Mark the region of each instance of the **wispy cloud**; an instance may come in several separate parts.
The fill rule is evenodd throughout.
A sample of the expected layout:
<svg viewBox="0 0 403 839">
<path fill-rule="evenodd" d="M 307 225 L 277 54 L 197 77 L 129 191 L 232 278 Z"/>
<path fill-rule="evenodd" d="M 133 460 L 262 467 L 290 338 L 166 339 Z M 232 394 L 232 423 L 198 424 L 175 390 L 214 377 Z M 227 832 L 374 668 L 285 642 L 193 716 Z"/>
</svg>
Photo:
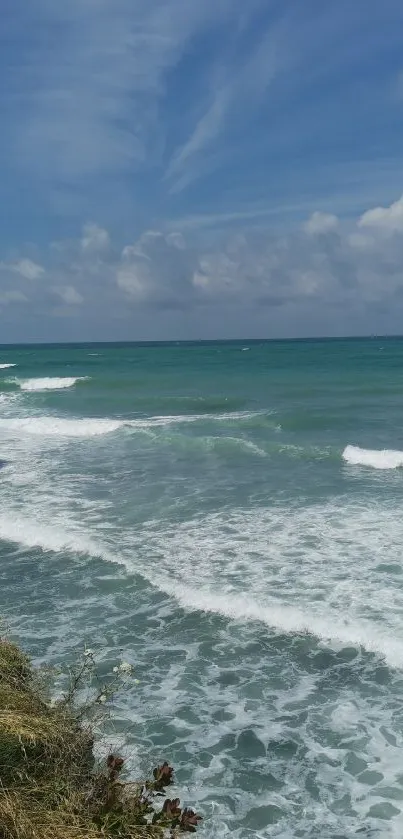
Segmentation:
<svg viewBox="0 0 403 839">
<path fill-rule="evenodd" d="M 60 311 L 95 324 L 106 317 L 134 317 L 132 308 L 152 310 L 199 312 L 197 306 L 229 305 L 241 315 L 245 300 L 299 306 L 302 299 L 318 306 L 347 298 L 352 305 L 379 295 L 381 273 L 400 263 L 401 204 L 395 199 L 403 190 L 401 155 L 403 124 L 401 104 L 394 92 L 402 69 L 403 5 L 396 0 L 367 0 L 363 19 L 363 3 L 279 0 L 74 0 L 65 4 L 51 0 L 6 0 L 0 56 L 0 103 L 4 117 L 0 139 L 0 203 L 4 209 L 0 237 L 5 243 L 0 272 L 0 288 L 9 309 L 33 298 L 44 325 L 57 300 Z M 37 246 L 24 248 L 21 243 L 38 239 Z M 398 275 L 393 273 L 393 289 L 399 289 Z"/>
<path fill-rule="evenodd" d="M 259 219 L 263 219 L 278 213 L 278 208 L 257 206 L 259 207 L 246 207 L 239 211 L 205 214 L 194 214 L 174 219 L 169 222 L 167 226 L 180 230 L 216 229 L 229 226 L 237 222 L 254 222 Z M 294 207 L 289 209 L 296 211 L 299 207 Z"/>
<path fill-rule="evenodd" d="M 147 164 L 160 154 L 163 143 L 158 117 L 158 103 L 164 92 L 167 74 L 179 61 L 190 39 L 228 10 L 228 0 L 206 0 L 203 4 L 189 3 L 184 0 L 154 0 L 153 4 L 140 0 L 117 0 L 112 4 L 103 0 L 75 0 L 65 5 L 42 0 L 32 0 L 31 26 L 28 31 L 27 7 L 18 1 L 9 28 L 23 27 L 29 43 L 25 57 L 25 68 L 12 94 L 19 107 L 17 156 L 43 177 L 70 181 L 89 176 L 115 174 Z"/>
<path fill-rule="evenodd" d="M 188 138 L 182 146 L 176 150 L 167 169 L 166 178 L 171 181 L 171 192 L 178 192 L 203 175 L 203 165 L 200 165 L 200 157 L 231 125 L 237 132 L 245 119 L 249 119 L 250 109 L 258 106 L 271 82 L 284 67 L 285 57 L 281 42 L 281 25 L 272 23 L 267 31 L 257 39 L 253 40 L 246 55 L 242 54 L 245 48 L 235 40 L 231 57 L 226 56 L 226 62 L 221 55 L 209 75 L 209 82 L 204 111 L 199 117 Z"/>
</svg>

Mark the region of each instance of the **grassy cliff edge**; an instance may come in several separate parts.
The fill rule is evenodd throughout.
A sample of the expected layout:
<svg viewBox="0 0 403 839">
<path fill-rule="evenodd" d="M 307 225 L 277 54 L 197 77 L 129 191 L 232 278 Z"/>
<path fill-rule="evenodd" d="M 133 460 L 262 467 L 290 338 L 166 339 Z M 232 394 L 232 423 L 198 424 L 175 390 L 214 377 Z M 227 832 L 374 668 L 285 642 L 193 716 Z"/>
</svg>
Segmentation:
<svg viewBox="0 0 403 839">
<path fill-rule="evenodd" d="M 52 704 L 43 699 L 38 675 L 27 657 L 18 646 L 5 639 L 0 639 L 0 839 L 111 839 L 117 837 L 128 839 L 176 836 L 184 832 L 194 832 L 201 817 L 188 808 L 181 808 L 179 799 L 165 798 L 165 790 L 173 781 L 173 769 L 165 762 L 154 770 L 152 779 L 144 782 L 121 783 L 120 776 L 124 760 L 117 755 L 109 755 L 103 768 L 95 765 L 91 728 L 84 723 L 82 713 L 71 701 Z"/>
</svg>

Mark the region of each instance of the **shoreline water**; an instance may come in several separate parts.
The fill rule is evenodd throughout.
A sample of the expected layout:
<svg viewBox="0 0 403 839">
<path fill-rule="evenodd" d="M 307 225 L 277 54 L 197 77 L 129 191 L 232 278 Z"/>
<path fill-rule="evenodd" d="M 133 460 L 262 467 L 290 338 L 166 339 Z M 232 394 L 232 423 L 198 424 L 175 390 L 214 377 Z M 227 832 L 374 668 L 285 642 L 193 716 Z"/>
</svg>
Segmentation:
<svg viewBox="0 0 403 839">
<path fill-rule="evenodd" d="M 82 638 L 102 651 L 101 669 L 109 671 L 117 648 L 137 662 L 139 690 L 118 699 L 115 730 L 122 745 L 159 761 L 162 748 L 178 768 L 178 782 L 205 817 L 204 837 L 249 839 L 251 833 L 284 839 L 298 831 L 304 839 L 354 835 L 359 825 L 383 839 L 402 825 L 400 756 L 403 736 L 401 670 L 403 660 L 401 526 L 401 435 L 403 342 L 365 341 L 254 344 L 244 353 L 241 343 L 185 347 L 104 346 L 101 350 L 83 347 L 16 349 L 0 353 L 0 362 L 19 366 L 0 371 L 1 485 L 0 538 L 1 612 L 36 662 L 74 661 Z M 356 464 L 342 457 L 353 449 Z"/>
</svg>

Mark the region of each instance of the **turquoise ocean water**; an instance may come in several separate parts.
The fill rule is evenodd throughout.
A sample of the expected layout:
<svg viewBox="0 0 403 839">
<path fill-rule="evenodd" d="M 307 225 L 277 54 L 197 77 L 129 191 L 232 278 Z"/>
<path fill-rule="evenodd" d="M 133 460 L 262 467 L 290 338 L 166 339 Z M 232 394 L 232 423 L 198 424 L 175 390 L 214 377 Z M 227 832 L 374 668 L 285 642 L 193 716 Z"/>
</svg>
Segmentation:
<svg viewBox="0 0 403 839">
<path fill-rule="evenodd" d="M 140 684 L 117 698 L 110 735 L 140 772 L 162 756 L 175 764 L 181 795 L 204 814 L 203 837 L 302 837 L 342 839 L 353 836 L 402 838 L 403 826 L 403 470 L 403 340 L 375 338 L 371 340 L 185 344 L 0 347 L 0 612 L 37 661 L 55 663 L 71 661 L 85 642 L 98 650 L 105 673 L 123 656 L 134 664 Z"/>
</svg>

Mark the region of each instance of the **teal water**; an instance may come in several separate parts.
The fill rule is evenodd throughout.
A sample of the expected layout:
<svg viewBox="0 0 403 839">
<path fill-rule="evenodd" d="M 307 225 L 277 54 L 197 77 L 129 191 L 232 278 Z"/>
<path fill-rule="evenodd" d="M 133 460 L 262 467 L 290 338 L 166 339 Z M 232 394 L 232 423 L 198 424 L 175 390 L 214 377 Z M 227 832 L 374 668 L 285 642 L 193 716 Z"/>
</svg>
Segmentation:
<svg viewBox="0 0 403 839">
<path fill-rule="evenodd" d="M 129 755 L 136 772 L 164 756 L 176 766 L 179 791 L 204 814 L 203 837 L 316 837 L 402 837 L 403 828 L 403 360 L 403 339 L 183 344 L 0 347 L 0 612 L 37 662 L 69 662 L 86 643 L 99 650 L 102 668 L 109 671 L 121 654 L 134 664 L 140 684 L 117 698 L 109 738 Z"/>
</svg>

